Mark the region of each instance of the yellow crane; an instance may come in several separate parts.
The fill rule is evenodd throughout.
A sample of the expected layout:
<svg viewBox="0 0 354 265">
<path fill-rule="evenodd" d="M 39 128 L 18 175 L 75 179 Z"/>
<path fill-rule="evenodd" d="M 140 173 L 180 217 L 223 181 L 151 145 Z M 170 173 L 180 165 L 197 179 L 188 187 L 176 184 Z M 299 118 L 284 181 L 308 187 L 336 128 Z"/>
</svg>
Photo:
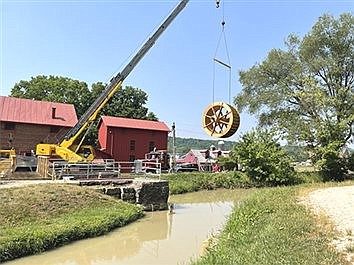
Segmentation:
<svg viewBox="0 0 354 265">
<path fill-rule="evenodd" d="M 94 151 L 92 146 L 88 146 L 82 145 L 84 138 L 88 128 L 95 120 L 100 110 L 104 107 L 107 102 L 122 85 L 122 84 L 125 79 L 144 56 L 150 49 L 161 35 L 174 19 L 184 8 L 189 1 L 190 0 L 182 0 L 173 10 L 158 28 L 123 69 L 122 71 L 112 78 L 102 93 L 82 116 L 76 125 L 64 135 L 58 144 L 38 144 L 36 148 L 36 155 L 49 156 L 58 156 L 69 162 L 92 161 L 94 158 Z"/>
<path fill-rule="evenodd" d="M 88 128 L 95 121 L 100 110 L 104 107 L 107 102 L 122 85 L 123 82 L 139 62 L 152 47 L 156 41 L 169 25 L 184 8 L 190 0 L 182 0 L 173 10 L 135 55 L 123 69 L 122 71 L 112 78 L 102 93 L 81 117 L 76 125 L 71 129 L 61 138 L 57 144 L 38 144 L 36 148 L 36 155 L 47 156 L 57 156 L 69 162 L 93 161 L 94 157 L 94 151 L 92 146 L 82 145 L 84 139 Z M 206 110 L 203 116 L 203 127 L 211 136 L 220 137 L 229 137 L 237 130 L 239 123 L 239 117 L 237 111 L 231 106 L 227 104 L 215 104 Z M 216 0 L 216 7 L 219 7 L 220 1 Z"/>
</svg>

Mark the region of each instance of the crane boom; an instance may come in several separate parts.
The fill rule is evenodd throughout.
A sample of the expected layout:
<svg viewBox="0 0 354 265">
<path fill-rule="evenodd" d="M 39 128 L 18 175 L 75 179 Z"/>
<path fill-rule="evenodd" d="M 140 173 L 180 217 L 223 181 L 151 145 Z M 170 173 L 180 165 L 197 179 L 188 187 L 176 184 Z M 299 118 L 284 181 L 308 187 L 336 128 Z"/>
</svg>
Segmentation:
<svg viewBox="0 0 354 265">
<path fill-rule="evenodd" d="M 125 67 L 123 70 L 111 79 L 109 84 L 108 84 L 103 92 L 82 116 L 76 125 L 64 136 L 65 140 L 72 138 L 79 132 L 81 128 L 85 127 L 86 128 L 85 124 L 91 120 L 95 119 L 97 114 L 104 106 L 106 102 L 113 94 L 112 92 L 117 90 L 123 81 L 130 73 L 150 49 L 156 41 L 169 25 L 177 15 L 181 12 L 188 2 L 190 0 L 182 0 L 171 13 L 155 32 L 145 43 L 140 49 L 137 53 Z"/>
<path fill-rule="evenodd" d="M 80 144 L 73 144 L 96 118 L 100 110 L 104 107 L 107 102 L 121 86 L 126 77 L 127 77 L 139 62 L 151 48 L 159 37 L 176 17 L 184 8 L 189 1 L 190 0 L 182 0 L 173 10 L 152 35 L 143 45 L 135 55 L 123 69 L 123 70 L 113 77 L 111 79 L 109 83 L 101 94 L 81 117 L 75 126 L 66 133 L 60 140 L 58 145 L 50 144 L 39 144 L 36 151 L 37 155 L 47 155 L 54 154 L 59 156 L 66 160 L 78 161 L 89 160 L 79 155 L 75 154 L 80 147 Z"/>
</svg>

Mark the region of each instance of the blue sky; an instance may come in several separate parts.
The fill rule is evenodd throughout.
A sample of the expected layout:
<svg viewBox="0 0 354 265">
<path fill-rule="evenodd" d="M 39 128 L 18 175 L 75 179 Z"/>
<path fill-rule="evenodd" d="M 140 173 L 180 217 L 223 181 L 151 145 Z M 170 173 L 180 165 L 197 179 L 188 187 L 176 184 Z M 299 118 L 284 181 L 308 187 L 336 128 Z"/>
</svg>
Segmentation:
<svg viewBox="0 0 354 265">
<path fill-rule="evenodd" d="M 328 13 L 337 17 L 341 13 L 354 11 L 354 0 L 238 0 L 221 1 L 224 6 L 216 9 L 214 0 L 191 0 L 183 11 L 173 22 L 150 51 L 133 71 L 123 84 L 141 88 L 149 95 L 148 108 L 170 127 L 176 121 L 177 136 L 205 139 L 212 139 L 202 130 L 201 119 L 204 109 L 213 102 L 212 93 L 214 86 L 215 92 L 215 101 L 229 102 L 229 71 L 219 65 L 214 65 L 213 59 L 221 31 L 221 23 L 223 16 L 226 22 L 225 29 L 231 67 L 231 93 L 233 97 L 243 89 L 238 81 L 238 71 L 247 69 L 265 59 L 271 48 L 283 48 L 286 37 L 292 33 L 302 36 L 308 32 L 321 15 Z M 72 0 L 55 0 L 51 1 L 33 0 L 0 0 L 1 43 L 0 50 L 0 95 L 8 95 L 16 82 L 40 75 L 57 75 L 85 81 L 90 85 L 98 81 L 106 82 L 124 67 L 128 59 L 171 11 L 178 2 L 177 0 L 110 0 L 106 1 Z M 237 133 L 227 140 L 235 140 L 243 133 L 256 125 L 256 118 L 241 112 L 241 125 Z M 217 55 L 218 59 L 227 62 L 226 49 L 221 42 Z"/>
</svg>

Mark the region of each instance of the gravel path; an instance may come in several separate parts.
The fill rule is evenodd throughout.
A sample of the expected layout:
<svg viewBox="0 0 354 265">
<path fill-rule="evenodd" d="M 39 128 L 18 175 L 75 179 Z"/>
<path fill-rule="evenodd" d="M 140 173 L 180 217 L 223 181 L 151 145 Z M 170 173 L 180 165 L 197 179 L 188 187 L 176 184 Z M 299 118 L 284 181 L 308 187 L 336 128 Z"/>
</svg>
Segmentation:
<svg viewBox="0 0 354 265">
<path fill-rule="evenodd" d="M 308 194 L 307 199 L 306 197 L 305 202 L 316 214 L 324 213 L 334 225 L 338 231 L 338 235 L 333 243 L 337 250 L 346 254 L 349 261 L 354 265 L 354 193 L 354 186 L 346 186 L 344 187 L 336 187 L 316 190 Z"/>
</svg>

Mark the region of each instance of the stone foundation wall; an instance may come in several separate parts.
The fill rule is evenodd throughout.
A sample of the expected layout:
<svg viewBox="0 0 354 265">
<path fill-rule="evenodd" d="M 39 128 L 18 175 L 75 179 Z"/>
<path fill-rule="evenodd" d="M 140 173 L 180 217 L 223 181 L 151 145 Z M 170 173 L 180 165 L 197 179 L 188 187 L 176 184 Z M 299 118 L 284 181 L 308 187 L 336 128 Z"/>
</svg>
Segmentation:
<svg viewBox="0 0 354 265">
<path fill-rule="evenodd" d="M 84 186 L 95 186 L 100 185 L 105 187 L 101 187 L 97 189 L 105 194 L 130 203 L 138 204 L 142 205 L 145 211 L 149 211 L 166 210 L 168 209 L 169 185 L 168 181 L 145 180 L 113 181 L 89 181 L 85 181 L 79 182 L 79 185 Z"/>
</svg>

